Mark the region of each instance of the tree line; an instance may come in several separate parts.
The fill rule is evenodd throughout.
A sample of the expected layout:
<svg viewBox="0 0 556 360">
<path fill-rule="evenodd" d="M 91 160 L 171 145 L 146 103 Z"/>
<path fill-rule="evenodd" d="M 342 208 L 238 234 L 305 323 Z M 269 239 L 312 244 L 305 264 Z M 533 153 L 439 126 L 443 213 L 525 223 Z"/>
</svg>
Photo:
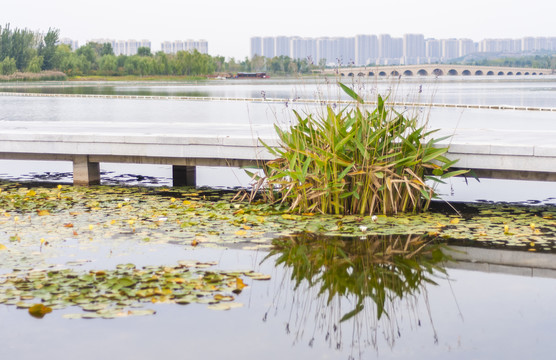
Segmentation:
<svg viewBox="0 0 556 360">
<path fill-rule="evenodd" d="M 482 59 L 465 62 L 470 65 L 491 66 L 518 67 L 533 68 L 556 69 L 556 55 L 552 54 L 548 54 L 544 55 L 532 55 L 517 57 L 484 58 Z"/>
<path fill-rule="evenodd" d="M 222 56 L 214 56 L 200 53 L 196 50 L 190 51 L 181 51 L 174 54 L 167 54 L 161 51 L 154 54 L 147 47 L 139 48 L 136 55 L 115 55 L 111 44 L 90 42 L 74 51 L 67 45 L 59 43 L 59 30 L 51 28 L 44 34 L 33 32 L 27 29 L 11 29 L 8 23 L 5 27 L 0 26 L 0 75 L 8 75 L 18 72 L 38 73 L 42 71 L 55 70 L 60 71 L 69 76 L 89 76 L 93 75 L 110 76 L 123 76 L 127 75 L 144 76 L 202 76 L 216 74 L 242 72 L 265 72 L 276 75 L 286 75 L 302 73 L 309 73 L 317 67 L 306 60 L 295 60 L 286 56 L 282 56 L 269 59 L 257 55 L 251 59 L 237 60 L 233 58 L 226 59 Z"/>
</svg>

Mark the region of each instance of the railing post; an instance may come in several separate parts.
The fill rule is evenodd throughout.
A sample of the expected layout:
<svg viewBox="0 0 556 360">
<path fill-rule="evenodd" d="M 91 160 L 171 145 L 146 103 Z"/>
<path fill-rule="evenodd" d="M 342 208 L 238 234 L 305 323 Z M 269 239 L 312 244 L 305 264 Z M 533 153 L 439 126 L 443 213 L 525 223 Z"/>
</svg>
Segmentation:
<svg viewBox="0 0 556 360">
<path fill-rule="evenodd" d="M 172 170 L 173 182 L 173 186 L 196 186 L 196 166 L 181 166 L 173 165 Z"/>
<path fill-rule="evenodd" d="M 73 157 L 73 181 L 74 185 L 88 186 L 89 185 L 96 185 L 100 184 L 100 167 L 98 162 L 89 162 L 89 156 L 85 155 L 77 155 Z"/>
</svg>

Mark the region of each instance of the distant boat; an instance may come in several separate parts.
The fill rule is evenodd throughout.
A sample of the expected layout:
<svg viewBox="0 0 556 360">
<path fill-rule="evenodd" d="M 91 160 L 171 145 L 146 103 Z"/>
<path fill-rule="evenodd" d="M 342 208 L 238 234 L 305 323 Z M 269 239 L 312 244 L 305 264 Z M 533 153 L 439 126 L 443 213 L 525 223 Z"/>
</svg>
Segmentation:
<svg viewBox="0 0 556 360">
<path fill-rule="evenodd" d="M 248 78 L 258 78 L 265 79 L 271 77 L 264 72 L 238 72 L 235 77 L 235 78 L 239 79 Z"/>
</svg>

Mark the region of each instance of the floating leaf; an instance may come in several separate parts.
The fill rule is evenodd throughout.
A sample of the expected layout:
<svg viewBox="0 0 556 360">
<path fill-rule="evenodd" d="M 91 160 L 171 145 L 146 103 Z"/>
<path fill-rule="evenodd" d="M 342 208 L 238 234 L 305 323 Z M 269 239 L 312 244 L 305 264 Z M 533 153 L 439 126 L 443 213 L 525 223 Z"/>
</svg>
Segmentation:
<svg viewBox="0 0 556 360">
<path fill-rule="evenodd" d="M 47 314 L 51 312 L 52 312 L 52 308 L 46 306 L 42 304 L 36 304 L 29 307 L 29 311 L 28 309 L 30 315 L 36 318 L 42 318 Z"/>
</svg>

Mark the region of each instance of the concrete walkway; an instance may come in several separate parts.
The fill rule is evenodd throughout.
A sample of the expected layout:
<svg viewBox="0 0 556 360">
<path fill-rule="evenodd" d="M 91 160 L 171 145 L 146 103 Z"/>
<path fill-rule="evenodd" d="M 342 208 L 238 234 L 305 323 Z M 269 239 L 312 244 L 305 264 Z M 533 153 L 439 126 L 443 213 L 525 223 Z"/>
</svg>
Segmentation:
<svg viewBox="0 0 556 360">
<path fill-rule="evenodd" d="M 49 160 L 72 161 L 74 165 L 74 184 L 92 184 L 100 182 L 99 162 L 125 163 L 164 164 L 174 165 L 174 184 L 195 185 L 195 166 L 228 166 L 237 167 L 254 165 L 273 158 L 258 140 L 259 135 L 269 145 L 278 146 L 277 139 L 272 137 L 273 129 L 269 126 L 261 126 L 256 129 L 246 129 L 227 132 L 225 128 L 219 128 L 218 133 L 231 133 L 236 135 L 225 136 L 207 135 L 207 130 L 195 124 L 174 124 L 170 127 L 161 126 L 153 130 L 153 124 L 135 123 L 118 124 L 97 122 L 89 124 L 64 122 L 57 125 L 23 121 L 2 121 L 0 125 L 0 159 L 29 160 Z M 479 129 L 443 129 L 434 136 L 453 135 L 451 139 L 445 141 L 440 145 L 449 147 L 448 159 L 458 159 L 457 168 L 473 169 L 481 177 L 556 181 L 556 131 L 491 130 Z"/>
</svg>

